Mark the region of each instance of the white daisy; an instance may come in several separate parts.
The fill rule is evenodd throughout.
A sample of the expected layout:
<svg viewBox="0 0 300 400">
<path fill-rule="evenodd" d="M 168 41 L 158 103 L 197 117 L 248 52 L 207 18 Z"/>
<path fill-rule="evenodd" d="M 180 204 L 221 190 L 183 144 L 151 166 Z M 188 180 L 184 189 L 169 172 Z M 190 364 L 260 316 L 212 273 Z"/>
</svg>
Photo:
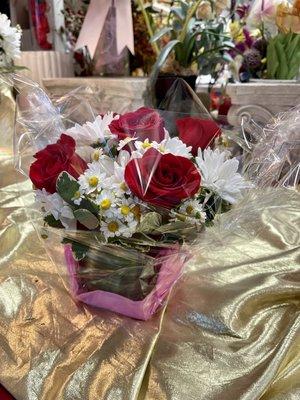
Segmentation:
<svg viewBox="0 0 300 400">
<path fill-rule="evenodd" d="M 159 151 L 163 154 L 167 154 L 170 153 L 177 156 L 183 156 L 181 157 L 191 158 L 192 156 L 191 152 L 192 148 L 192 146 L 186 146 L 186 144 L 182 142 L 179 138 L 176 137 L 168 139 L 165 139 L 160 143 L 153 142 L 153 146 Z"/>
<path fill-rule="evenodd" d="M 113 166 L 113 171 L 110 175 L 110 180 L 109 178 L 107 182 L 114 191 L 117 196 L 122 197 L 126 194 L 130 195 L 130 191 L 127 186 L 124 178 L 125 168 L 131 158 L 129 152 L 122 150 L 119 154 L 117 159 L 114 163 Z"/>
<path fill-rule="evenodd" d="M 183 214 L 190 217 L 193 217 L 201 221 L 201 222 L 205 222 L 206 218 L 206 214 L 203 210 L 202 205 L 195 199 L 188 199 L 181 203 L 180 207 L 179 208 L 179 213 Z"/>
<path fill-rule="evenodd" d="M 128 238 L 132 236 L 136 231 L 138 223 L 136 220 L 130 220 L 132 221 L 128 221 L 126 225 L 124 224 L 122 225 L 120 231 L 121 229 L 121 236 Z"/>
<path fill-rule="evenodd" d="M 55 219 L 60 221 L 65 228 L 72 230 L 76 229 L 76 220 L 74 217 L 72 209 L 69 206 L 57 193 L 50 194 L 44 189 L 40 190 L 36 190 L 35 193 L 36 204 L 37 204 L 45 216 L 52 214 Z"/>
<path fill-rule="evenodd" d="M 3 64 L 10 63 L 16 58 L 20 57 L 20 52 L 21 30 L 19 27 L 11 27 L 11 22 L 5 14 L 0 14 L 0 47 L 5 55 L 2 59 Z"/>
<path fill-rule="evenodd" d="M 196 161 L 199 167 L 201 174 L 201 186 L 209 189 L 218 194 L 222 198 L 232 204 L 242 197 L 242 190 L 253 186 L 250 183 L 246 182 L 242 176 L 237 172 L 239 164 L 238 160 L 236 158 L 228 159 L 230 153 L 226 151 L 222 152 L 218 149 L 214 150 L 207 148 L 202 152 L 200 148 L 198 151 L 198 157 L 196 157 Z"/>
<path fill-rule="evenodd" d="M 123 198 L 118 201 L 117 208 L 117 214 L 119 218 L 124 220 L 125 221 L 129 222 L 134 220 L 135 218 L 135 216 L 133 210 L 135 205 L 132 198 L 127 198 L 129 199 Z"/>
<path fill-rule="evenodd" d="M 108 216 L 112 216 L 115 214 L 112 209 L 113 209 L 117 206 L 115 202 L 116 198 L 112 190 L 102 190 L 100 194 L 96 197 L 95 203 L 99 205 L 101 212 Z"/>
<path fill-rule="evenodd" d="M 66 133 L 74 138 L 78 146 L 83 145 L 99 143 L 103 143 L 107 140 L 116 138 L 116 135 L 112 134 L 109 128 L 110 123 L 115 119 L 116 119 L 111 111 L 103 116 L 98 115 L 94 121 L 95 122 L 87 122 L 83 125 L 77 124 L 73 127 L 67 130 Z"/>
<path fill-rule="evenodd" d="M 142 157 L 145 152 L 150 148 L 153 147 L 153 143 L 149 141 L 149 139 L 148 138 L 143 141 L 137 141 L 134 143 L 136 150 L 131 154 L 133 154 L 133 158 L 138 158 Z"/>
<path fill-rule="evenodd" d="M 117 237 L 121 235 L 122 233 L 123 225 L 124 225 L 121 221 L 116 218 L 109 218 L 101 222 L 100 230 L 103 234 L 106 240 L 107 239 L 111 237 Z"/>
<path fill-rule="evenodd" d="M 106 175 L 102 168 L 101 164 L 98 162 L 94 162 L 89 164 L 88 163 L 88 168 L 84 173 L 84 174 L 80 176 L 78 180 L 80 185 L 80 190 L 84 193 L 89 194 L 96 191 L 100 191 L 105 183 L 106 177 Z"/>
<path fill-rule="evenodd" d="M 79 188 L 79 190 L 75 192 L 75 193 L 72 199 L 71 200 L 75 203 L 73 204 L 80 205 L 81 202 L 84 197 L 84 193 L 83 193 L 82 189 Z"/>
<path fill-rule="evenodd" d="M 136 138 L 132 137 L 127 137 L 124 139 L 119 141 L 119 143 L 117 149 L 119 151 L 121 150 L 131 142 L 136 141 Z"/>
</svg>

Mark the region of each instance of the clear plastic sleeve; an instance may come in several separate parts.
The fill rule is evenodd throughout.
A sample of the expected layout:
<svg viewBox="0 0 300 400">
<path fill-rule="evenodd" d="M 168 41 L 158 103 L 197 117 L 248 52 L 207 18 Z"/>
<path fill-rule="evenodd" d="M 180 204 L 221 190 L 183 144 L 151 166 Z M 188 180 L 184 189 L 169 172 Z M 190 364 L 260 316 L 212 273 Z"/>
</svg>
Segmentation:
<svg viewBox="0 0 300 400">
<path fill-rule="evenodd" d="M 273 183 L 266 178 L 275 173 L 266 160 L 272 164 L 271 157 L 283 157 L 267 136 L 258 138 L 251 155 L 247 153 L 242 164 L 236 159 L 231 159 L 229 152 L 216 148 L 222 131 L 185 83 L 176 83 L 168 93 L 160 111 L 144 107 L 136 111 L 117 115 L 102 109 L 103 114 L 99 116 L 99 106 L 96 99 L 81 98 L 75 90 L 53 105 L 45 93 L 36 85 L 11 76 L 19 92 L 17 100 L 18 110 L 15 140 L 16 167 L 33 181 L 39 212 L 30 210 L 31 218 L 41 233 L 45 246 L 74 297 L 80 301 L 139 319 L 148 319 L 164 302 L 173 286 L 182 273 L 185 262 L 198 252 L 213 239 L 225 243 L 232 233 L 255 234 L 255 214 L 271 204 L 271 198 L 260 189 Z M 268 141 L 268 151 L 262 158 L 262 149 Z M 291 146 L 284 156 L 286 160 L 295 147 Z M 237 172 L 243 167 L 248 179 Z M 294 163 L 283 173 L 290 174 Z M 213 235 L 202 234 L 212 229 Z M 289 118 L 296 118 L 292 111 Z M 281 131 L 277 122 L 278 136 Z"/>
</svg>

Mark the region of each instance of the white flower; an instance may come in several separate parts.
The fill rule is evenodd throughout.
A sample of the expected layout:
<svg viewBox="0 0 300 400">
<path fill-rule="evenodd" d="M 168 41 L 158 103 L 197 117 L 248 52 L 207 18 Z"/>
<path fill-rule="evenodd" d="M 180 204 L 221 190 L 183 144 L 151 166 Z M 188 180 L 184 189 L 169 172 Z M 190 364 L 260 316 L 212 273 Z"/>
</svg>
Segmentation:
<svg viewBox="0 0 300 400">
<path fill-rule="evenodd" d="M 119 143 L 117 149 L 119 151 L 121 150 L 131 142 L 136 140 L 136 138 L 132 137 L 127 137 L 124 139 L 119 141 Z"/>
<path fill-rule="evenodd" d="M 100 194 L 97 197 L 95 201 L 100 207 L 101 212 L 108 216 L 112 216 L 115 214 L 113 210 L 112 209 L 116 207 L 116 203 L 115 202 L 116 198 L 113 192 L 114 191 L 106 190 L 102 190 Z"/>
<path fill-rule="evenodd" d="M 116 195 L 120 197 L 124 196 L 126 194 L 130 194 L 130 191 L 125 182 L 124 176 L 125 170 L 125 168 L 128 163 L 130 159 L 130 154 L 126 150 L 122 150 L 118 155 L 118 159 L 114 162 L 113 167 L 113 171 L 111 174 L 111 178 L 107 180 L 109 186 L 114 189 Z"/>
<path fill-rule="evenodd" d="M 101 222 L 101 224 L 100 229 L 106 239 L 113 237 L 117 237 L 122 236 L 127 237 L 131 237 L 135 230 L 136 224 L 135 220 L 131 225 L 126 225 L 121 221 L 117 218 L 112 217 L 114 218 L 108 218 L 104 221 Z"/>
<path fill-rule="evenodd" d="M 186 215 L 190 217 L 193 217 L 201 221 L 201 222 L 205 222 L 206 218 L 206 214 L 203 210 L 202 205 L 195 199 L 188 199 L 181 203 L 179 210 L 180 213 Z"/>
<path fill-rule="evenodd" d="M 5 55 L 5 59 L 6 63 L 10 63 L 16 58 L 20 57 L 20 49 L 21 31 L 19 27 L 11 27 L 11 22 L 5 14 L 0 14 L 0 49 L 2 49 Z"/>
<path fill-rule="evenodd" d="M 78 180 L 80 185 L 80 190 L 84 193 L 89 194 L 96 191 L 100 191 L 104 185 L 105 183 L 106 175 L 103 171 L 101 164 L 98 162 L 94 162 L 89 164 L 88 163 L 88 168 L 84 173 L 84 174 L 80 176 Z"/>
<path fill-rule="evenodd" d="M 112 112 L 105 114 L 102 118 L 99 114 L 93 122 L 87 122 L 83 125 L 77 124 L 73 127 L 67 130 L 66 133 L 74 138 L 78 146 L 105 142 L 107 140 L 116 138 L 116 136 L 111 133 L 109 129 L 109 124 L 117 117 L 114 117 Z"/>
<path fill-rule="evenodd" d="M 119 218 L 124 220 L 125 221 L 130 222 L 134 220 L 135 218 L 135 216 L 132 210 L 133 210 L 134 205 L 135 205 L 132 198 L 127 198 L 129 199 L 123 198 L 118 201 L 117 210 L 117 214 Z"/>
<path fill-rule="evenodd" d="M 137 140 L 135 143 L 136 151 L 132 152 L 133 158 L 138 158 L 142 157 L 145 152 L 151 148 L 155 148 L 157 150 L 162 154 L 166 154 L 170 153 L 177 156 L 183 156 L 181 157 L 191 158 L 192 156 L 191 152 L 192 148 L 191 146 L 187 147 L 185 143 L 184 143 L 177 137 L 172 138 L 168 137 L 159 143 L 155 141 L 151 142 L 147 139 L 142 142 Z"/>
<path fill-rule="evenodd" d="M 35 190 L 35 197 L 37 205 L 39 206 L 45 216 L 52 214 L 54 218 L 58 221 L 59 220 L 66 229 L 70 229 L 72 230 L 76 229 L 76 220 L 74 217 L 72 209 L 69 206 L 57 193 L 50 194 L 44 189 L 40 190 Z"/>
<path fill-rule="evenodd" d="M 82 189 L 79 188 L 79 190 L 75 192 L 75 193 L 72 199 L 71 200 L 75 203 L 73 204 L 80 205 L 81 202 L 84 197 L 84 193 L 83 193 Z"/>
<path fill-rule="evenodd" d="M 189 146 L 189 147 L 178 138 L 174 137 L 175 138 L 165 139 L 160 143 L 158 143 L 154 142 L 154 147 L 163 154 L 167 154 L 170 153 L 177 156 L 183 156 L 181 157 L 191 158 L 192 156 L 191 151 L 193 146 Z"/>
<path fill-rule="evenodd" d="M 207 148 L 202 152 L 200 148 L 198 151 L 198 157 L 196 157 L 196 161 L 199 167 L 201 174 L 201 186 L 209 189 L 218 194 L 222 198 L 232 204 L 236 202 L 242 195 L 241 191 L 252 186 L 250 183 L 246 182 L 242 176 L 237 172 L 239 164 L 238 160 L 234 158 L 232 159 L 227 159 L 230 153 L 226 151 L 220 153 L 219 149 L 214 150 Z"/>
</svg>

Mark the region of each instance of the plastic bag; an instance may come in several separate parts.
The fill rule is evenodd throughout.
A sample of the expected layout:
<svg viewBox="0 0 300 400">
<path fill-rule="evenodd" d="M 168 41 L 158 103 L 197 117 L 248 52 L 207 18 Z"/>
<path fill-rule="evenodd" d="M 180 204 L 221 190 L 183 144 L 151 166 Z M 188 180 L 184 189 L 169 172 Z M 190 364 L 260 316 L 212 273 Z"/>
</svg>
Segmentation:
<svg viewBox="0 0 300 400">
<path fill-rule="evenodd" d="M 216 222 L 215 234 L 223 240 L 238 229 L 255 230 L 255 226 L 243 223 L 256 213 L 258 192 L 250 189 L 255 186 L 239 174 L 240 163 L 227 152 L 213 148 L 221 130 L 185 83 L 177 83 L 168 94 L 161 110 L 155 110 L 143 107 L 135 112 L 115 115 L 111 112 L 99 116 L 98 105 L 73 93 L 60 100 L 55 107 L 43 91 L 36 85 L 21 81 L 15 75 L 13 79 L 19 89 L 17 126 L 15 138 L 16 167 L 32 179 L 40 212 L 33 211 L 31 217 L 45 239 L 45 246 L 74 297 L 90 305 L 108 309 L 137 319 L 148 319 L 164 302 L 173 286 L 182 273 L 185 261 L 201 248 L 202 231 Z M 230 218 L 221 219 L 219 215 L 231 209 Z M 262 167 L 259 174 L 252 175 L 255 179 L 265 174 Z M 260 205 L 271 203 L 269 198 Z"/>
</svg>

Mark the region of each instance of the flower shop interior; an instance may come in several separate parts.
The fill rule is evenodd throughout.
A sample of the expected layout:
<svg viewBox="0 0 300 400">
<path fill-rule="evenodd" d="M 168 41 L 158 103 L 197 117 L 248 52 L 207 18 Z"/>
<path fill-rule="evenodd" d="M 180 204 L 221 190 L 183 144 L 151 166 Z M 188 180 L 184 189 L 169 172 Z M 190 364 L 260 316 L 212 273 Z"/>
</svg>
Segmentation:
<svg viewBox="0 0 300 400">
<path fill-rule="evenodd" d="M 0 0 L 0 400 L 300 400 L 300 193 L 300 0 Z"/>
</svg>

